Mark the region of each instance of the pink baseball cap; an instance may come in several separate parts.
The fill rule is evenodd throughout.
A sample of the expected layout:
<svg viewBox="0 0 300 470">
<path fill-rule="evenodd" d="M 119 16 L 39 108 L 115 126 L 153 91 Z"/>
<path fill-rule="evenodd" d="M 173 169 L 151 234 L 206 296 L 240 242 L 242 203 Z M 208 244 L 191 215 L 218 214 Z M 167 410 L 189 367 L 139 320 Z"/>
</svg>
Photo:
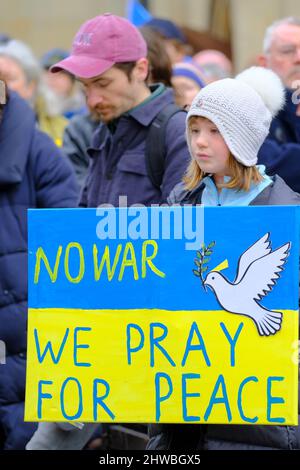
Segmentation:
<svg viewBox="0 0 300 470">
<path fill-rule="evenodd" d="M 50 70 L 55 73 L 59 71 L 64 70 L 76 76 L 84 78 L 91 78 L 101 74 L 117 63 L 136 61 L 147 56 L 147 46 L 145 41 L 138 29 L 125 18 L 108 13 L 89 20 L 82 25 L 74 39 L 69 57 L 53 65 Z"/>
</svg>

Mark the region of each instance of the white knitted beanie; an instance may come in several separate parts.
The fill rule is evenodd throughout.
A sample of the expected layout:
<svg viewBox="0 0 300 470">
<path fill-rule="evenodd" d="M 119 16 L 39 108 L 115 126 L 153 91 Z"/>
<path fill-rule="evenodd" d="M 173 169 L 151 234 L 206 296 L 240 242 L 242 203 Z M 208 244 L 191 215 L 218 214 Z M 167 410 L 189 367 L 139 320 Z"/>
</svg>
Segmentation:
<svg viewBox="0 0 300 470">
<path fill-rule="evenodd" d="M 232 154 L 239 162 L 248 167 L 256 164 L 258 151 L 268 134 L 272 119 L 284 105 L 285 99 L 284 88 L 278 76 L 270 70 L 262 67 L 251 67 L 240 74 L 234 79 L 228 78 L 211 83 L 202 89 L 194 99 L 187 116 L 187 122 L 193 116 L 200 116 L 211 120 L 217 127 Z M 187 140 L 190 148 L 190 137 L 187 129 Z"/>
</svg>

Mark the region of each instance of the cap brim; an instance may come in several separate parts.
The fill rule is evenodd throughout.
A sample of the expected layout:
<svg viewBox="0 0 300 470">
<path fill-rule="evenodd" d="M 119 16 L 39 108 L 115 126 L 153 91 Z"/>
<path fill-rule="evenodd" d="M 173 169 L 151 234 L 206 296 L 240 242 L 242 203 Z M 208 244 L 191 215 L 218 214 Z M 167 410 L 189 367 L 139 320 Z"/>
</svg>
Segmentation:
<svg viewBox="0 0 300 470">
<path fill-rule="evenodd" d="M 100 59 L 96 59 L 88 56 L 81 56 L 83 55 L 73 56 L 72 55 L 67 58 L 53 65 L 49 70 L 54 73 L 65 70 L 71 74 L 83 78 L 92 78 L 101 74 L 113 66 L 115 62 Z"/>
</svg>

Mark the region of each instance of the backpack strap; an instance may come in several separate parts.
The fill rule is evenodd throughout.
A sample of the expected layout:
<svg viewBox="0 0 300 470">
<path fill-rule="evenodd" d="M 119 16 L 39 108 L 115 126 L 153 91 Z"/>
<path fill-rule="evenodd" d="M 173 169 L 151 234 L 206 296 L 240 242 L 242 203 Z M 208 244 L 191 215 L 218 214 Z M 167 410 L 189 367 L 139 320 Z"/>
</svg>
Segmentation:
<svg viewBox="0 0 300 470">
<path fill-rule="evenodd" d="M 162 183 L 164 172 L 166 149 L 165 143 L 166 127 L 170 118 L 175 114 L 185 110 L 172 103 L 167 105 L 164 109 L 159 112 L 152 122 L 146 139 L 145 153 L 146 161 L 146 165 L 148 176 L 155 188 L 159 189 Z"/>
</svg>

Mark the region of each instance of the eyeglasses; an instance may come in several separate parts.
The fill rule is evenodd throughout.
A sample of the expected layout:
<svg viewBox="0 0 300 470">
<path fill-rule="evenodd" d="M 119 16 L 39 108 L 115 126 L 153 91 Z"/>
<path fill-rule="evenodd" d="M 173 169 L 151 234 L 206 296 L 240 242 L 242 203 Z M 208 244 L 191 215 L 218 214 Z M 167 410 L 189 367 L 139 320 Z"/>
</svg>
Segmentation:
<svg viewBox="0 0 300 470">
<path fill-rule="evenodd" d="M 276 52 L 277 54 L 283 56 L 281 57 L 285 57 L 292 58 L 296 56 L 298 51 L 300 50 L 300 44 L 299 46 L 293 45 L 288 45 L 280 47 L 279 47 Z"/>
</svg>

